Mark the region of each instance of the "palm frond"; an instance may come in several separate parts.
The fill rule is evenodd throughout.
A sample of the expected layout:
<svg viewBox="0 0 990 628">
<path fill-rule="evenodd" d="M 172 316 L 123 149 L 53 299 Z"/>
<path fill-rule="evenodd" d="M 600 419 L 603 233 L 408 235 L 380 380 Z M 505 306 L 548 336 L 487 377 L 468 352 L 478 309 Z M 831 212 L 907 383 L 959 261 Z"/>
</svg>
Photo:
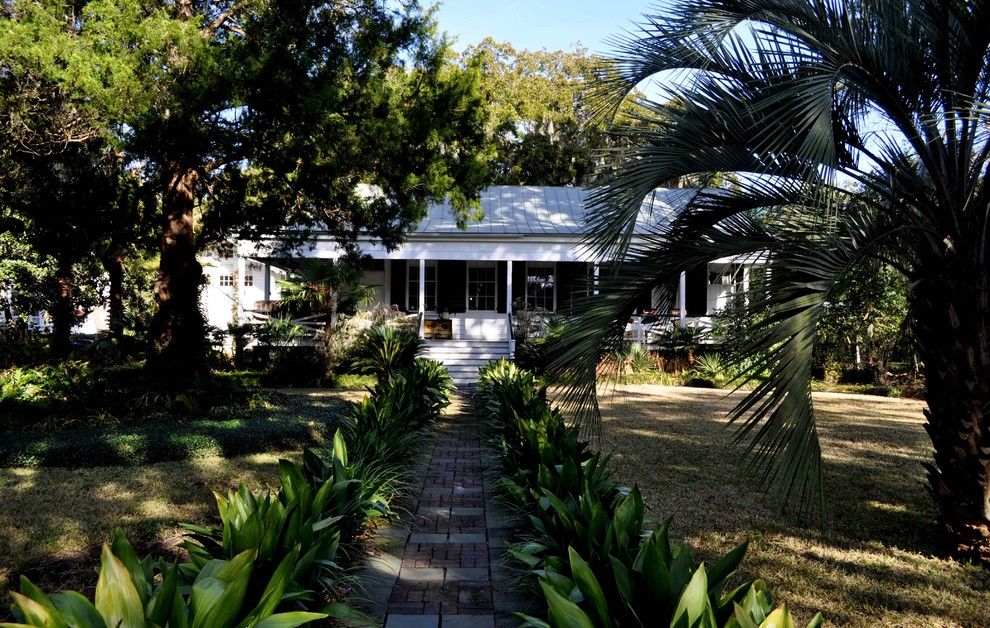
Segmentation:
<svg viewBox="0 0 990 628">
<path fill-rule="evenodd" d="M 990 0 L 675 0 L 660 14 L 646 17 L 638 30 L 614 42 L 615 54 L 605 64 L 599 87 L 602 111 L 614 111 L 630 94 L 639 99 L 628 124 L 614 127 L 618 147 L 604 154 L 605 165 L 589 195 L 588 246 L 609 269 L 596 286 L 599 293 L 578 306 L 572 328 L 550 348 L 554 361 L 546 371 L 565 385 L 562 395 L 581 419 L 596 426 L 595 369 L 600 356 L 622 344 L 624 327 L 640 296 L 654 287 L 674 284 L 679 273 L 726 256 L 763 255 L 768 260 L 766 285 L 748 301 L 759 322 L 731 342 L 737 364 L 747 355 L 752 366 L 743 378 L 770 371 L 733 411 L 732 419 L 760 477 L 787 495 L 809 496 L 820 486 L 820 454 L 810 393 L 810 364 L 818 318 L 836 282 L 865 257 L 884 259 L 909 274 L 957 243 L 979 243 L 959 249 L 980 251 L 973 264 L 985 264 L 983 243 L 990 229 L 990 111 L 990 62 Z M 710 181 L 728 172 L 729 185 L 685 192 L 683 209 L 674 217 L 651 214 L 653 190 L 685 180 Z M 646 80 L 662 77 L 666 102 L 652 102 L 634 90 Z M 672 305 L 672 290 L 661 290 L 661 310 Z"/>
</svg>

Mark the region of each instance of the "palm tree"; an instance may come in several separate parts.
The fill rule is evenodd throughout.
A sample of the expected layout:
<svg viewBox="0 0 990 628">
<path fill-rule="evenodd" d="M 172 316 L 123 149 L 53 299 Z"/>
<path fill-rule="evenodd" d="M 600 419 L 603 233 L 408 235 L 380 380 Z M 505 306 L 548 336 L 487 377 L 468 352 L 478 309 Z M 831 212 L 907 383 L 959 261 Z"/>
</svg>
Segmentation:
<svg viewBox="0 0 990 628">
<path fill-rule="evenodd" d="M 291 308 L 303 308 L 325 315 L 325 335 L 329 339 L 337 325 L 338 312 L 342 310 L 349 311 L 358 305 L 369 303 L 375 293 L 372 287 L 361 283 L 363 273 L 358 265 L 347 260 L 313 259 L 306 261 L 299 270 L 288 278 L 280 281 L 282 301 Z"/>
<path fill-rule="evenodd" d="M 723 256 L 763 254 L 768 258 L 767 280 L 748 297 L 751 324 L 731 340 L 730 360 L 747 366 L 743 380 L 767 369 L 772 376 L 756 385 L 731 413 L 754 470 L 770 485 L 806 504 L 821 488 L 820 451 L 810 392 L 811 360 L 816 326 L 824 305 L 852 267 L 879 259 L 896 266 L 910 281 L 909 307 L 918 351 L 926 371 L 927 429 L 935 450 L 927 475 L 948 548 L 959 555 L 990 562 L 990 265 L 987 248 L 990 225 L 990 188 L 987 184 L 990 125 L 990 2 L 983 0 L 677 0 L 618 42 L 601 83 L 612 111 L 645 79 L 661 78 L 662 96 L 642 103 L 637 124 L 614 127 L 621 147 L 610 152 L 590 197 L 589 239 L 604 258 L 616 261 L 557 350 L 549 374 L 570 380 L 569 401 L 594 405 L 594 368 L 599 356 L 622 342 L 622 328 L 641 294 L 657 285 L 675 285 L 678 273 Z M 701 181 L 682 214 L 659 221 L 641 238 L 632 231 L 653 189 L 684 180 Z M 733 184 L 715 188 L 716 178 Z"/>
</svg>

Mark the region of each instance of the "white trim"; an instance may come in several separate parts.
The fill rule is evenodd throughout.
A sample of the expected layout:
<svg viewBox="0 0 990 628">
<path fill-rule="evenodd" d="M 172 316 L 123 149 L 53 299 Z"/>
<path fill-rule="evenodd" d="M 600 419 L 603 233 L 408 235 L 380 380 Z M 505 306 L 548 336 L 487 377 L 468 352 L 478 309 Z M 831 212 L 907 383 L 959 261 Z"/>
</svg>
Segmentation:
<svg viewBox="0 0 990 628">
<path fill-rule="evenodd" d="M 411 310 L 410 299 L 410 287 L 411 279 L 410 274 L 417 266 L 412 262 L 417 262 L 417 260 L 407 260 L 405 275 L 403 279 L 404 283 L 404 292 L 405 294 L 404 303 L 406 311 Z M 420 262 L 425 262 L 425 267 L 434 269 L 434 282 L 435 292 L 438 288 L 437 283 L 439 278 L 438 271 L 438 265 L 436 260 L 418 260 Z M 417 278 L 418 289 L 419 293 L 425 293 L 425 282 L 422 282 Z M 435 310 L 424 309 L 425 305 L 422 307 L 417 306 L 417 311 L 437 311 Z M 386 264 L 390 264 L 390 260 L 385 260 Z M 436 303 L 434 307 L 439 307 Z"/>
<path fill-rule="evenodd" d="M 686 271 L 681 271 L 679 279 L 678 295 L 679 317 L 679 324 L 681 328 L 686 327 Z"/>
<path fill-rule="evenodd" d="M 513 275 L 513 260 L 506 260 L 506 313 L 511 317 L 513 309 L 512 307 Z M 511 346 L 510 348 L 510 354 L 511 352 Z"/>
</svg>

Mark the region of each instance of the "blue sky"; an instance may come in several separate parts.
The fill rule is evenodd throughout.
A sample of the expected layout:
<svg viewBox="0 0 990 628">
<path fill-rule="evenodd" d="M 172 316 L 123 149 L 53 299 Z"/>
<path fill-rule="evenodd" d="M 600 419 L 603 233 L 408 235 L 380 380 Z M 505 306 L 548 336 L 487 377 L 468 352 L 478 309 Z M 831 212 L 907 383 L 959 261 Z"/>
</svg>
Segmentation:
<svg viewBox="0 0 990 628">
<path fill-rule="evenodd" d="M 443 0 L 437 16 L 439 27 L 457 40 L 454 44 L 455 50 L 461 50 L 489 35 L 498 41 L 507 41 L 517 48 L 534 49 L 569 49 L 579 42 L 593 53 L 607 52 L 610 48 L 607 43 L 609 37 L 620 34 L 656 4 L 655 0 Z"/>
</svg>

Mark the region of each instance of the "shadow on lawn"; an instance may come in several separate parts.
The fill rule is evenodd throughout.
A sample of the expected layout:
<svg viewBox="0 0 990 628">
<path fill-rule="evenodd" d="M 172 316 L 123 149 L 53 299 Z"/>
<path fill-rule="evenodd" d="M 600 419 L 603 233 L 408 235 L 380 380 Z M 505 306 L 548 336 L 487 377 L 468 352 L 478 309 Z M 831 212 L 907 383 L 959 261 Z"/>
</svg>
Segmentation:
<svg viewBox="0 0 990 628">
<path fill-rule="evenodd" d="M 923 465 L 930 451 L 919 402 L 840 395 L 815 395 L 824 460 L 823 517 L 802 517 L 770 499 L 739 465 L 741 449 L 728 445 L 734 433 L 724 416 L 734 403 L 724 391 L 623 387 L 602 396 L 606 450 L 614 452 L 613 465 L 622 482 L 639 485 L 654 518 L 674 517 L 672 531 L 689 541 L 701 558 L 710 561 L 747 537 L 752 545 L 742 571 L 750 576 L 766 578 L 774 592 L 809 618 L 812 610 L 823 610 L 830 624 L 877 625 L 895 622 L 904 625 L 981 625 L 990 615 L 990 572 L 938 557 L 934 508 L 926 491 Z"/>
<path fill-rule="evenodd" d="M 213 492 L 223 493 L 245 483 L 254 489 L 275 488 L 279 453 L 259 453 L 232 458 L 219 456 L 199 457 L 140 466 L 90 466 L 74 469 L 61 467 L 0 469 L 0 595 L 0 618 L 10 605 L 5 590 L 16 587 L 19 574 L 25 574 L 45 591 L 68 589 L 92 592 L 99 562 L 100 545 L 109 539 L 115 527 L 121 527 L 140 553 L 165 558 L 176 557 L 181 536 L 178 524 L 184 522 L 203 524 L 218 522 Z M 339 418 L 342 407 L 341 399 L 325 395 L 298 395 L 281 411 L 284 416 L 306 416 L 321 424 Z M 280 455 L 297 459 L 299 451 Z"/>
</svg>

